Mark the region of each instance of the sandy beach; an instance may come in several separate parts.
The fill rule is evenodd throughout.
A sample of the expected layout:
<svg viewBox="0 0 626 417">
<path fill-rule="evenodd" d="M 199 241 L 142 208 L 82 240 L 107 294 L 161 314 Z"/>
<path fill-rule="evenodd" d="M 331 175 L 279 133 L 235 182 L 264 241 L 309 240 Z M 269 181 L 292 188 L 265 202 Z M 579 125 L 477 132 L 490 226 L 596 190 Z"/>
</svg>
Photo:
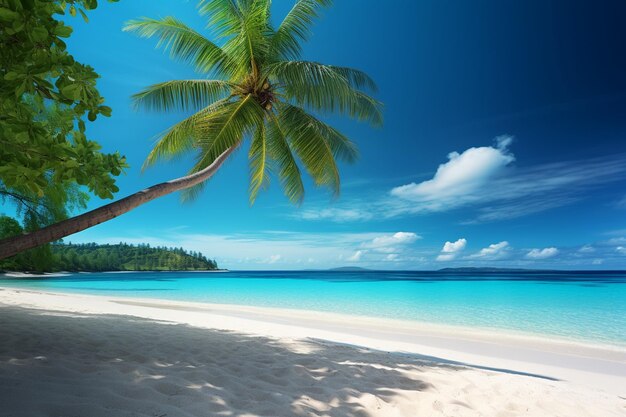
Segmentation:
<svg viewBox="0 0 626 417">
<path fill-rule="evenodd" d="M 594 345 L 515 334 L 496 333 L 391 320 L 356 317 L 306 311 L 55 293 L 4 288 L 0 290 L 0 402 L 3 416 L 248 416 L 499 416 L 626 416 L 626 352 L 619 347 Z"/>
</svg>

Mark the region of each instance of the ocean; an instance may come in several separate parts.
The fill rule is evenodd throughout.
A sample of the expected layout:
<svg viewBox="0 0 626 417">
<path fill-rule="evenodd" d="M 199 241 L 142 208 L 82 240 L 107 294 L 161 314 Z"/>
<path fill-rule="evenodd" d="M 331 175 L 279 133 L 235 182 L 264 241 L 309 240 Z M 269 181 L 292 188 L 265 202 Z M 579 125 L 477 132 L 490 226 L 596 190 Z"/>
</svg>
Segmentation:
<svg viewBox="0 0 626 417">
<path fill-rule="evenodd" d="M 505 331 L 626 347 L 626 272 L 554 272 L 486 273 L 367 271 L 233 271 L 223 273 L 173 272 L 83 273 L 41 278 L 0 278 L 0 287 L 17 287 L 47 291 L 166 299 L 199 302 L 313 310 L 363 316 L 419 321 L 427 323 L 473 327 L 480 329 Z"/>
</svg>

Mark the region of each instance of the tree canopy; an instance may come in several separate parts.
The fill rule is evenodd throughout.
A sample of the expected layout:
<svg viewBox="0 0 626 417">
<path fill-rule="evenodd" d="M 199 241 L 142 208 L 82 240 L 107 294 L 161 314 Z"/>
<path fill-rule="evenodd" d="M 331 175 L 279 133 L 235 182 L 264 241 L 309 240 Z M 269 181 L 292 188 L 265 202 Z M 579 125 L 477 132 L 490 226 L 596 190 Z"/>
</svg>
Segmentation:
<svg viewBox="0 0 626 417">
<path fill-rule="evenodd" d="M 85 271 L 89 272 L 108 271 L 158 271 L 213 270 L 217 269 L 217 263 L 198 252 L 193 251 L 189 252 L 182 248 L 152 247 L 148 244 L 132 245 L 120 242 L 119 244 L 113 244 L 99 245 L 94 243 L 82 244 L 52 244 L 52 252 L 55 259 L 54 269 L 65 271 Z"/>
<path fill-rule="evenodd" d="M 147 244 L 132 245 L 121 242 L 117 244 L 99 245 L 95 243 L 81 244 L 70 244 L 57 243 L 40 247 L 26 251 L 8 259 L 0 260 L 0 270 L 36 272 L 71 271 L 77 272 L 122 271 L 164 270 L 168 271 L 189 270 L 212 270 L 217 269 L 217 263 L 199 252 L 187 251 L 182 248 L 152 247 Z M 17 235 L 23 232 L 22 226 L 14 219 L 7 216 L 0 216 L 0 238 Z"/>
<path fill-rule="evenodd" d="M 87 20 L 86 10 L 97 8 L 97 0 L 46 1 L 42 0 L 0 0 L 0 161 L 0 194 L 23 204 L 27 202 L 38 205 L 37 199 L 50 195 L 53 190 L 61 200 L 67 197 L 61 195 L 65 185 L 72 184 L 85 187 L 100 198 L 112 198 L 117 189 L 114 178 L 126 167 L 125 158 L 118 153 L 101 153 L 101 146 L 86 136 L 86 121 L 94 121 L 99 116 L 110 116 L 112 109 L 104 105 L 104 99 L 96 88 L 97 74 L 94 69 L 75 60 L 67 50 L 63 39 L 71 36 L 72 28 L 56 18 L 68 12 L 73 16 L 78 12 Z M 51 191 L 50 184 L 62 185 Z"/>
<path fill-rule="evenodd" d="M 215 42 L 172 16 L 159 19 L 143 18 L 129 22 L 124 29 L 154 39 L 175 58 L 190 63 L 203 76 L 199 79 L 170 81 L 150 86 L 134 96 L 137 105 L 164 111 L 177 108 L 196 112 L 163 133 L 146 160 L 146 165 L 187 153 L 195 153 L 196 161 L 187 176 L 158 184 L 109 204 L 29 233 L 0 240 L 0 260 L 46 243 L 54 241 L 114 218 L 152 200 L 176 191 L 182 191 L 185 197 L 194 197 L 244 140 L 249 139 L 250 201 L 254 202 L 260 189 L 268 186 L 271 172 L 279 177 L 286 195 L 293 202 L 300 203 L 305 195 L 300 169 L 305 168 L 318 186 L 327 186 L 337 195 L 340 189 L 339 161 L 354 162 L 358 153 L 355 144 L 346 136 L 322 120 L 321 116 L 337 113 L 376 126 L 382 125 L 382 104 L 369 95 L 377 91 L 374 81 L 361 70 L 301 60 L 301 42 L 308 39 L 312 22 L 317 18 L 321 9 L 330 5 L 331 0 L 299 0 L 276 28 L 270 16 L 271 0 L 201 0 L 198 5 L 200 14 L 206 17 Z M 17 176 L 23 177 L 33 192 L 42 196 L 47 172 L 53 180 L 72 179 L 102 197 L 109 197 L 116 189 L 111 176 L 119 174 L 125 162 L 117 155 L 97 155 L 97 145 L 85 139 L 83 114 L 90 120 L 110 112 L 95 89 L 95 74 L 91 68 L 77 63 L 70 58 L 60 37 L 70 35 L 64 24 L 53 19 L 48 15 L 63 12 L 66 2 L 48 4 L 47 15 L 41 11 L 23 14 L 29 18 L 40 14 L 47 33 L 28 27 L 35 32 L 24 36 L 19 16 L 25 9 L 20 0 L 0 0 L 1 4 L 11 4 L 13 9 L 2 7 L 2 19 L 14 24 L 10 29 L 12 34 L 22 36 L 34 53 L 38 51 L 38 42 L 45 42 L 64 59 L 54 60 L 53 82 L 42 75 L 50 74 L 50 63 L 46 59 L 41 77 L 35 70 L 13 71 L 11 59 L 7 61 L 4 77 L 13 83 L 7 95 L 27 112 L 31 110 L 15 92 L 34 94 L 36 107 L 47 95 L 72 109 L 78 128 L 72 140 L 56 135 L 57 141 L 47 145 L 54 150 L 59 141 L 66 151 L 80 158 L 87 152 L 85 164 L 53 154 L 34 158 L 36 168 L 28 175 L 28 160 L 1 167 L 8 172 L 0 181 L 17 186 Z M 23 131 L 16 147 L 29 148 L 47 136 L 43 133 L 31 141 Z M 70 7 L 80 4 L 88 8 L 95 7 L 95 0 L 76 0 Z M 37 126 L 31 111 L 21 123 Z M 59 164 L 58 169 L 40 169 L 48 163 Z M 21 125 L 19 117 L 11 116 L 13 126 Z M 37 149 L 29 149 L 25 155 L 40 153 Z M 29 5 L 47 3 L 35 0 L 28 0 Z M 9 157 L 17 158 L 16 151 L 10 150 Z M 15 62 L 29 61 L 22 57 Z"/>
<path fill-rule="evenodd" d="M 299 0 L 278 26 L 274 28 L 270 15 L 271 0 L 200 0 L 198 7 L 199 13 L 207 19 L 214 41 L 174 17 L 143 18 L 129 22 L 124 29 L 148 38 L 156 38 L 159 46 L 168 50 L 173 58 L 188 63 L 207 78 L 191 80 L 174 80 L 152 85 L 134 96 L 136 104 L 151 110 L 168 111 L 172 109 L 193 110 L 194 114 L 164 132 L 146 160 L 147 165 L 185 153 L 195 152 L 197 159 L 189 174 L 202 171 L 227 150 L 238 147 L 245 138 L 250 138 L 250 198 L 253 203 L 259 190 L 268 185 L 271 171 L 277 174 L 289 199 L 294 202 L 302 202 L 304 191 L 298 159 L 317 185 L 329 186 L 336 195 L 341 187 L 337 160 L 354 161 L 357 156 L 356 146 L 349 138 L 316 116 L 337 113 L 375 125 L 382 125 L 381 104 L 367 94 L 376 91 L 376 84 L 366 73 L 355 69 L 301 60 L 301 42 L 308 39 L 311 26 L 321 9 L 330 5 L 331 0 Z M 193 197 L 205 183 L 185 191 L 187 197 Z"/>
</svg>

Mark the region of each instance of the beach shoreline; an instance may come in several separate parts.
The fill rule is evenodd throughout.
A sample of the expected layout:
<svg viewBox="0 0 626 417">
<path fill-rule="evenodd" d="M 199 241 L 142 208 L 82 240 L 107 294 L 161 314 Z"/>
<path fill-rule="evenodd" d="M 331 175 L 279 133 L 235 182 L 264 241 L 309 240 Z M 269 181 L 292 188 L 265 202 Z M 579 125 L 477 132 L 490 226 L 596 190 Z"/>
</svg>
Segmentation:
<svg viewBox="0 0 626 417">
<path fill-rule="evenodd" d="M 73 415 L 133 417 L 231 415 L 251 417 L 312 416 L 338 417 L 489 416 L 507 417 L 520 416 L 618 417 L 626 415 L 626 352 L 619 349 L 451 327 L 296 310 L 65 293 L 0 287 L 0 399 L 5 413 L 12 417 L 35 417 Z"/>
<path fill-rule="evenodd" d="M 615 346 L 597 345 L 536 336 L 388 319 L 351 316 L 341 314 L 289 309 L 162 300 L 151 298 L 134 298 L 47 292 L 35 290 L 0 287 L 0 305 L 4 306 L 92 315 L 121 315 L 188 325 L 202 328 L 239 332 L 252 335 L 279 338 L 322 340 L 383 351 L 422 355 L 438 360 L 490 370 L 504 370 L 512 373 L 562 381 L 623 396 L 626 383 L 626 350 Z"/>
</svg>

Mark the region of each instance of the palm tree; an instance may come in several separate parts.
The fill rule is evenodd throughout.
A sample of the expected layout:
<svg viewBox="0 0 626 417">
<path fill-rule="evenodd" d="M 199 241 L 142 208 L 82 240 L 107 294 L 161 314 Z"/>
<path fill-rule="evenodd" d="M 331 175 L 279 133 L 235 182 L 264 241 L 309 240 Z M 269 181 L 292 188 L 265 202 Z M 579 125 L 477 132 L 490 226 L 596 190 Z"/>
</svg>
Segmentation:
<svg viewBox="0 0 626 417">
<path fill-rule="evenodd" d="M 301 42 L 309 38 L 312 21 L 319 16 L 320 9 L 330 5 L 331 0 L 298 0 L 277 29 L 272 27 L 270 16 L 270 0 L 201 0 L 198 13 L 207 18 L 217 42 L 212 41 L 174 17 L 158 19 L 143 18 L 129 22 L 124 29 L 147 38 L 158 38 L 158 45 L 168 50 L 173 58 L 192 64 L 198 73 L 205 74 L 207 78 L 169 81 L 149 87 L 133 96 L 137 105 L 150 110 L 167 111 L 175 109 L 195 111 L 192 115 L 163 132 L 143 167 L 190 152 L 196 153 L 196 161 L 187 176 L 154 186 L 94 210 L 28 234 L 0 241 L 0 259 L 80 231 L 118 216 L 146 202 L 175 191 L 184 190 L 182 198 L 193 198 L 209 179 L 246 138 L 250 139 L 249 155 L 250 167 L 250 199 L 253 204 L 259 190 L 268 185 L 270 171 L 279 177 L 286 196 L 293 202 L 300 203 L 304 195 L 300 164 L 319 186 L 328 186 L 335 194 L 339 194 L 340 182 L 337 160 L 352 162 L 357 156 L 357 148 L 345 135 L 317 118 L 313 113 L 324 114 L 338 113 L 374 125 L 382 125 L 381 104 L 367 94 L 376 90 L 374 81 L 364 73 L 354 69 L 301 60 Z"/>
</svg>

